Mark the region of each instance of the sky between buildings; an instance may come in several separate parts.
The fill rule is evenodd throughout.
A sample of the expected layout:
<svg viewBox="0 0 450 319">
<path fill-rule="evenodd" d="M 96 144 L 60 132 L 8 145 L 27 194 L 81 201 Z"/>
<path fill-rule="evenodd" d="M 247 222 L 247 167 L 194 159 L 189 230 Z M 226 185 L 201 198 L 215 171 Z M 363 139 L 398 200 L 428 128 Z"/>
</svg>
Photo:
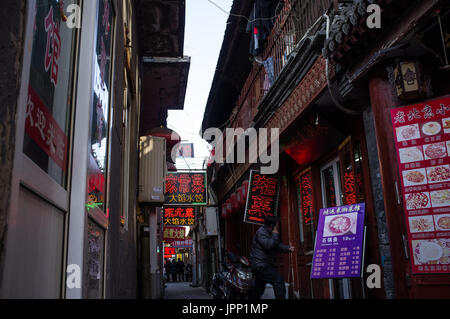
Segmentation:
<svg viewBox="0 0 450 319">
<path fill-rule="evenodd" d="M 167 122 L 168 127 L 174 130 L 180 135 L 182 140 L 194 143 L 194 152 L 195 158 L 178 158 L 176 163 L 177 169 L 201 169 L 205 158 L 209 156 L 208 145 L 199 135 L 204 112 L 215 71 L 227 23 L 228 14 L 220 10 L 218 6 L 229 13 L 233 0 L 212 0 L 217 6 L 207 0 L 186 0 L 186 20 L 185 31 L 184 54 L 191 57 L 191 61 L 184 110 L 169 110 Z"/>
</svg>

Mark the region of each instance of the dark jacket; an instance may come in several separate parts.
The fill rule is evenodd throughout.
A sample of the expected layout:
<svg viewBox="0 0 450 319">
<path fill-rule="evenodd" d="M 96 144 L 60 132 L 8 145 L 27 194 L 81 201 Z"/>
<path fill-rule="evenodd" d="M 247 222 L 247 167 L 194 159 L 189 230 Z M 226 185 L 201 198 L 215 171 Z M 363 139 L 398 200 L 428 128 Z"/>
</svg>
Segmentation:
<svg viewBox="0 0 450 319">
<path fill-rule="evenodd" d="M 285 253 L 289 252 L 289 246 L 284 244 L 280 242 L 279 235 L 278 233 L 273 233 L 267 226 L 263 225 L 263 226 L 259 228 L 254 237 L 252 244 L 250 255 L 250 262 L 253 268 L 267 265 L 271 265 L 275 266 L 276 255 L 281 252 Z"/>
</svg>

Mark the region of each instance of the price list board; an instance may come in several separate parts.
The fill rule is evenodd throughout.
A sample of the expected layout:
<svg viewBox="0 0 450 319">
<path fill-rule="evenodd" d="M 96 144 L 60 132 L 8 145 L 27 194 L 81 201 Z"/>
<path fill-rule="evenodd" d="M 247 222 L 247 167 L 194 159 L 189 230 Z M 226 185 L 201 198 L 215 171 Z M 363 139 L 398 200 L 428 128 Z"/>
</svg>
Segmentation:
<svg viewBox="0 0 450 319">
<path fill-rule="evenodd" d="M 397 156 L 402 196 L 408 235 L 408 242 L 410 251 L 412 272 L 421 274 L 428 273 L 450 273 L 450 98 L 446 97 L 419 104 L 393 109 L 391 113 Z"/>
<path fill-rule="evenodd" d="M 320 210 L 313 261 L 311 272 L 311 279 L 338 278 L 361 277 L 361 267 L 364 249 L 364 221 L 365 203 L 330 208 L 326 208 Z"/>
</svg>

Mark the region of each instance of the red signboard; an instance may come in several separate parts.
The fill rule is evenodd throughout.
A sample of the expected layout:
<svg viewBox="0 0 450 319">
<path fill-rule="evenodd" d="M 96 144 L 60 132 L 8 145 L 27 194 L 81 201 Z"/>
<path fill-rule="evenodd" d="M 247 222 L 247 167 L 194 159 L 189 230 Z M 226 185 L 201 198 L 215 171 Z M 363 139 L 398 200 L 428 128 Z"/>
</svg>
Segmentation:
<svg viewBox="0 0 450 319">
<path fill-rule="evenodd" d="M 300 176 L 300 192 L 302 219 L 304 224 L 310 224 L 312 221 L 313 209 L 312 178 L 312 174 L 311 170 L 309 170 Z"/>
<path fill-rule="evenodd" d="M 170 258 L 174 255 L 176 254 L 175 249 L 176 248 L 169 247 L 165 247 L 164 250 L 164 257 L 166 258 Z"/>
<path fill-rule="evenodd" d="M 169 172 L 165 180 L 165 204 L 179 204 L 202 205 L 206 205 L 206 172 L 198 173 L 191 173 Z"/>
<path fill-rule="evenodd" d="M 163 240 L 167 242 L 171 242 L 185 239 L 185 228 L 183 227 L 176 227 L 164 226 L 163 235 Z"/>
<path fill-rule="evenodd" d="M 184 226 L 191 226 L 195 225 L 195 207 L 181 206 L 164 206 L 163 211 L 163 225 Z"/>
<path fill-rule="evenodd" d="M 25 124 L 25 131 L 27 135 L 31 137 L 48 156 L 52 158 L 59 167 L 65 172 L 67 168 L 67 145 L 68 141 L 63 130 L 60 127 L 32 87 L 29 85 Z"/>
<path fill-rule="evenodd" d="M 262 174 L 254 170 L 251 170 L 250 175 L 248 196 L 246 206 L 244 217 L 244 222 L 262 224 L 266 216 L 276 216 L 278 208 L 279 184 L 278 176 Z"/>
<path fill-rule="evenodd" d="M 450 273 L 450 98 L 443 98 L 432 101 L 391 110 L 391 114 L 394 130 L 400 175 L 402 183 L 403 204 L 408 233 L 408 237 L 413 273 Z"/>
</svg>

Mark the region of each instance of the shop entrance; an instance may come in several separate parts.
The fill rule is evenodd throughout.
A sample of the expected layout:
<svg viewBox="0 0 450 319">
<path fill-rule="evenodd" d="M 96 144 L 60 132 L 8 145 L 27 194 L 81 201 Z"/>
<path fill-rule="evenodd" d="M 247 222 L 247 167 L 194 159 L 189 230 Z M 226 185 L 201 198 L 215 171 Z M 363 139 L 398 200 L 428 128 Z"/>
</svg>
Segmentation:
<svg viewBox="0 0 450 319">
<path fill-rule="evenodd" d="M 323 203 L 324 208 L 331 207 L 335 207 L 344 205 L 344 196 L 341 187 L 341 175 L 339 158 L 338 157 L 321 167 L 320 171 Z M 349 279 L 329 279 L 330 297 L 332 299 L 352 299 L 351 288 L 351 283 Z"/>
</svg>

